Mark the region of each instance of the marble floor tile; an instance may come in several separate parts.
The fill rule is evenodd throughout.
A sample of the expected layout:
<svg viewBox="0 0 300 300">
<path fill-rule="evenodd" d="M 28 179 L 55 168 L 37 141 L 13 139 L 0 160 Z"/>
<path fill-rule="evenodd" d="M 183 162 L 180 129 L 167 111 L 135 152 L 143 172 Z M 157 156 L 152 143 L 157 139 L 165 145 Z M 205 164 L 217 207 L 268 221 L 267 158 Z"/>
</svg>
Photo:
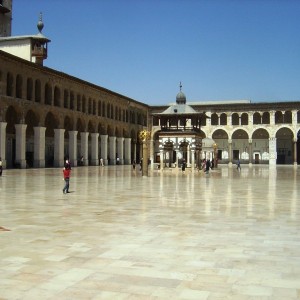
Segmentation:
<svg viewBox="0 0 300 300">
<path fill-rule="evenodd" d="M 151 171 L 148 177 L 142 177 L 139 170 L 134 170 L 129 166 L 83 167 L 73 168 L 69 194 L 62 194 L 63 182 L 61 169 L 43 169 L 5 170 L 0 180 L 0 300 L 27 300 L 128 299 L 266 300 L 300 300 L 300 168 L 289 166 L 272 167 L 261 165 L 242 167 L 241 172 L 227 166 L 221 166 L 206 175 L 201 172 Z"/>
</svg>

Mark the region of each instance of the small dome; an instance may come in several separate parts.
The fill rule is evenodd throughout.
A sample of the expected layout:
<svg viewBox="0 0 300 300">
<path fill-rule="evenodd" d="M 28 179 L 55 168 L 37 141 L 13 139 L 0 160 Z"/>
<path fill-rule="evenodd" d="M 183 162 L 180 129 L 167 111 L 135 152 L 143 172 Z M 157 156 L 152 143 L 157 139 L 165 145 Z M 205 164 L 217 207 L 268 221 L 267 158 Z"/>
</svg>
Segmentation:
<svg viewBox="0 0 300 300">
<path fill-rule="evenodd" d="M 181 91 L 177 94 L 176 99 L 176 103 L 179 104 L 186 104 L 186 98 L 185 94 Z"/>
</svg>

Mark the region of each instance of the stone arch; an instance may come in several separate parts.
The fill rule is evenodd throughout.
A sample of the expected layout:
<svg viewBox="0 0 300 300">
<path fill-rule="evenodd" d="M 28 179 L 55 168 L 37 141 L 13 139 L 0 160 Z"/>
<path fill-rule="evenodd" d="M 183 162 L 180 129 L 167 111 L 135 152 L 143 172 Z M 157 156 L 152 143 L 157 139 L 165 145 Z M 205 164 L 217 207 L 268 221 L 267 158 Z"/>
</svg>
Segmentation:
<svg viewBox="0 0 300 300">
<path fill-rule="evenodd" d="M 117 126 L 115 129 L 115 136 L 117 137 L 121 137 L 122 136 L 122 132 Z"/>
<path fill-rule="evenodd" d="M 238 159 L 245 160 L 249 160 L 249 134 L 246 130 L 242 129 L 236 129 L 232 134 L 232 156 L 233 160 L 240 160 Z"/>
<path fill-rule="evenodd" d="M 269 142 L 270 134 L 267 129 L 263 128 L 257 128 L 252 134 L 252 141 L 253 157 L 255 164 L 262 163 L 260 162 L 267 163 L 269 160 Z"/>
<path fill-rule="evenodd" d="M 27 124 L 26 131 L 26 135 L 27 137 L 31 137 L 34 136 L 34 127 L 37 127 L 39 124 L 39 117 L 38 113 L 37 113 L 32 110 L 28 110 L 25 116 L 25 124 Z"/>
<path fill-rule="evenodd" d="M 69 136 L 69 132 L 73 130 L 74 126 L 73 120 L 68 116 L 65 116 L 64 121 L 64 127 L 65 131 L 64 134 L 65 138 L 68 138 Z"/>
<path fill-rule="evenodd" d="M 242 113 L 241 118 L 241 125 L 248 125 L 249 119 L 248 113 Z"/>
<path fill-rule="evenodd" d="M 85 125 L 83 120 L 79 118 L 78 117 L 76 125 L 76 129 L 78 132 L 78 134 L 82 132 L 85 132 Z"/>
<path fill-rule="evenodd" d="M 291 164 L 293 163 L 294 153 L 294 149 L 293 145 L 294 139 L 294 134 L 292 130 L 290 128 L 282 126 L 281 128 L 276 131 L 276 144 L 277 160 L 277 164 Z"/>
<path fill-rule="evenodd" d="M 228 160 L 228 148 L 229 150 L 228 144 L 228 140 L 229 136 L 227 132 L 223 129 L 219 129 L 221 128 L 217 129 L 212 133 L 212 138 L 215 142 L 217 145 L 217 157 L 219 162 L 223 161 Z"/>
<path fill-rule="evenodd" d="M 20 112 L 15 109 L 15 107 L 11 106 L 10 105 L 6 111 L 5 117 L 5 121 L 7 122 L 6 130 L 7 134 L 15 134 L 15 124 L 19 124 L 20 123 L 20 119 L 21 115 Z"/>
<path fill-rule="evenodd" d="M 113 128 L 109 125 L 108 124 L 107 131 L 109 136 L 115 136 L 115 132 Z"/>
<path fill-rule="evenodd" d="M 54 137 L 54 129 L 58 128 L 58 126 L 59 122 L 55 116 L 52 112 L 48 112 L 45 117 L 46 136 L 47 137 Z"/>
<path fill-rule="evenodd" d="M 95 129 L 95 124 L 90 120 L 88 123 L 88 132 L 91 133 L 95 133 L 96 132 Z"/>
</svg>

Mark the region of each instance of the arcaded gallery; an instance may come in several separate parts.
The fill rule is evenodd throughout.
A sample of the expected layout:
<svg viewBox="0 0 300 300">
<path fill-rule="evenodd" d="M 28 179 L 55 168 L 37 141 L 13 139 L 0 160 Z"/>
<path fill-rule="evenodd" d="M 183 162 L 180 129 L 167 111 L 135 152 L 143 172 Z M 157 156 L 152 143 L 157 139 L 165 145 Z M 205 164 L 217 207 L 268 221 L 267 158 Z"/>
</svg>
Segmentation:
<svg viewBox="0 0 300 300">
<path fill-rule="evenodd" d="M 188 167 L 197 168 L 201 159 L 217 159 L 219 164 L 231 164 L 238 160 L 243 164 L 284 164 L 297 165 L 300 161 L 300 101 L 253 103 L 248 100 L 243 100 L 208 102 L 189 102 L 183 91 L 183 85 L 174 82 L 174 99 L 169 99 L 169 103 L 159 106 L 151 106 L 72 76 L 44 66 L 44 60 L 49 56 L 48 45 L 51 41 L 42 34 L 43 25 L 42 16 L 38 22 L 38 34 L 22 36 L 11 36 L 11 1 L 7 1 L 6 8 L 0 11 L 1 17 L 0 54 L 0 154 L 5 168 L 38 168 L 62 166 L 65 158 L 69 158 L 76 167 L 80 161 L 84 165 L 98 165 L 101 157 L 106 165 L 125 164 L 130 164 L 134 161 L 139 162 L 142 157 L 142 145 L 138 134 L 145 129 L 151 133 L 148 143 L 148 158 L 152 168 L 162 167 L 173 168 L 179 167 L 182 159 L 186 160 Z"/>
</svg>

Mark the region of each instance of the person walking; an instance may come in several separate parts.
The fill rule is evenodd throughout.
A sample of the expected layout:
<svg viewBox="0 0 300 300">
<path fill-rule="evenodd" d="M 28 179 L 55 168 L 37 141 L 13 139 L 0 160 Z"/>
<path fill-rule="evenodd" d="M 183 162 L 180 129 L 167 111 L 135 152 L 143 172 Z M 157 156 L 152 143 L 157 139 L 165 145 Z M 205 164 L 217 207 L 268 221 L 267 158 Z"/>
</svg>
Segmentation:
<svg viewBox="0 0 300 300">
<path fill-rule="evenodd" d="M 100 158 L 100 166 L 102 166 L 103 168 L 104 164 L 103 158 Z"/>
<path fill-rule="evenodd" d="M 70 176 L 71 174 L 71 168 L 67 166 L 65 166 L 63 170 L 63 176 L 65 183 L 65 187 L 64 185 L 63 192 L 64 194 L 69 193 Z"/>
<path fill-rule="evenodd" d="M 238 159 L 236 166 L 237 164 L 237 170 L 240 171 L 241 171 L 240 160 Z"/>
<path fill-rule="evenodd" d="M 0 176 L 2 176 L 3 168 L 2 158 L 0 156 Z"/>
</svg>

